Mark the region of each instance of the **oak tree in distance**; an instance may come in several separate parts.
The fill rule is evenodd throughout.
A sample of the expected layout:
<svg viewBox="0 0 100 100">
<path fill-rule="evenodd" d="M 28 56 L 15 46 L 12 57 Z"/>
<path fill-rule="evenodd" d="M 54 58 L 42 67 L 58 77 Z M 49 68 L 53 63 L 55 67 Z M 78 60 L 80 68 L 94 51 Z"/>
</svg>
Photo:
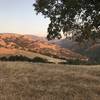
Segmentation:
<svg viewBox="0 0 100 100">
<path fill-rule="evenodd" d="M 48 40 L 54 39 L 56 38 L 60 39 L 61 37 L 61 33 L 62 33 L 67 37 L 68 37 L 70 33 L 72 37 L 70 37 L 76 41 L 80 42 L 84 42 L 86 40 L 95 40 L 100 38 L 100 0 L 35 0 L 35 3 L 33 4 L 34 8 L 37 13 L 41 13 L 46 17 L 50 19 L 50 23 L 48 27 L 48 34 L 47 36 Z"/>
</svg>

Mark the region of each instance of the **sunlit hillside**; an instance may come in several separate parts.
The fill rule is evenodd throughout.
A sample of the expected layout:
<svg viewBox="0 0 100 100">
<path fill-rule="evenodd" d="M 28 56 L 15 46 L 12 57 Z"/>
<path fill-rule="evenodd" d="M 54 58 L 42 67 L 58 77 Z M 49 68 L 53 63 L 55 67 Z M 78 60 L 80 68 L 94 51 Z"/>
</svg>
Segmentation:
<svg viewBox="0 0 100 100">
<path fill-rule="evenodd" d="M 4 33 L 6 34 L 0 34 L 0 50 L 2 55 L 4 53 L 2 52 L 11 54 L 15 52 L 17 52 L 17 54 L 20 50 L 23 51 L 31 52 L 40 54 L 55 58 L 62 59 L 74 59 L 85 60 L 89 59 L 87 57 L 83 56 L 82 55 L 71 51 L 72 50 L 62 48 L 59 46 L 55 44 L 48 43 L 46 40 L 39 38 L 40 37 L 35 38 L 35 36 L 31 36 L 31 35 L 29 36 L 25 35 L 13 34 L 9 33 L 11 34 Z M 7 48 L 9 52 L 6 52 Z M 4 48 L 5 50 L 2 49 Z"/>
</svg>

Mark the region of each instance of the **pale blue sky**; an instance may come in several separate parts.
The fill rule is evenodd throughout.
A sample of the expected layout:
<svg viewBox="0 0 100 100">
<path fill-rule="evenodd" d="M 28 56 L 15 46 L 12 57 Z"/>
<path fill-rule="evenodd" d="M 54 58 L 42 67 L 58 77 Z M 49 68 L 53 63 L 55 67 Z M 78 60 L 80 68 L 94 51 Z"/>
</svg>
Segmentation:
<svg viewBox="0 0 100 100">
<path fill-rule="evenodd" d="M 37 35 L 42 36 L 46 36 L 47 32 L 47 29 L 49 21 L 48 19 L 44 19 L 44 16 L 38 15 L 39 16 L 35 15 L 35 14 L 34 10 L 32 6 L 32 5 L 34 1 L 35 0 L 0 0 L 0 33 L 5 32 L 21 33 Z"/>
</svg>

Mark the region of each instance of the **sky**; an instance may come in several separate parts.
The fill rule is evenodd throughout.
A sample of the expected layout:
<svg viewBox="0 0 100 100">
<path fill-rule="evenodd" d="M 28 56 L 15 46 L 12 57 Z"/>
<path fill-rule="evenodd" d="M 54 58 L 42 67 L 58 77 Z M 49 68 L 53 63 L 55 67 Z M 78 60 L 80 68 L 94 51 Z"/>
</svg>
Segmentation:
<svg viewBox="0 0 100 100">
<path fill-rule="evenodd" d="M 0 33 L 14 33 L 29 34 L 40 36 L 46 36 L 47 34 L 47 28 L 49 23 L 49 19 L 46 18 L 46 20 L 41 14 L 37 15 L 36 16 L 36 12 L 35 12 L 33 7 L 32 6 L 32 5 L 34 1 L 35 0 L 0 0 Z"/>
</svg>

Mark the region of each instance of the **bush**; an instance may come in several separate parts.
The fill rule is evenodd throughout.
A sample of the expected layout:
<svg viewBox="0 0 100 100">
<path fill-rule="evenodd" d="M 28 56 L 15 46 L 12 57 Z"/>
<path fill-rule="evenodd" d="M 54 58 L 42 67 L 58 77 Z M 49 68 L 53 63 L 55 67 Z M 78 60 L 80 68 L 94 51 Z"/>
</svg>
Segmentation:
<svg viewBox="0 0 100 100">
<path fill-rule="evenodd" d="M 36 57 L 31 61 L 35 62 L 39 62 L 46 63 L 48 62 L 48 60 L 40 57 Z"/>
<path fill-rule="evenodd" d="M 22 61 L 35 62 L 47 63 L 48 61 L 48 60 L 40 57 L 36 57 L 32 59 L 33 58 L 29 58 L 21 55 L 17 55 L 13 56 L 5 57 L 0 57 L 0 60 L 3 61 Z"/>
<path fill-rule="evenodd" d="M 68 59 L 67 62 L 69 64 L 79 65 L 83 62 L 78 59 Z"/>
<path fill-rule="evenodd" d="M 58 64 L 63 64 L 76 65 L 90 65 L 91 63 L 87 61 L 82 61 L 78 59 L 67 59 L 66 62 L 61 62 Z"/>
<path fill-rule="evenodd" d="M 1 61 L 30 61 L 28 62 L 33 61 L 29 58 L 21 55 L 14 55 L 16 56 L 3 57 L 0 58 Z"/>
<path fill-rule="evenodd" d="M 76 65 L 99 65 L 100 63 L 100 59 L 98 62 L 98 60 L 94 60 L 92 59 L 91 61 L 91 59 L 88 61 L 84 61 L 77 59 L 69 59 L 67 60 L 65 61 L 67 62 L 61 62 L 58 64 L 63 64 Z"/>
<path fill-rule="evenodd" d="M 7 58 L 5 57 L 1 57 L 0 60 L 3 61 L 7 61 Z"/>
</svg>

